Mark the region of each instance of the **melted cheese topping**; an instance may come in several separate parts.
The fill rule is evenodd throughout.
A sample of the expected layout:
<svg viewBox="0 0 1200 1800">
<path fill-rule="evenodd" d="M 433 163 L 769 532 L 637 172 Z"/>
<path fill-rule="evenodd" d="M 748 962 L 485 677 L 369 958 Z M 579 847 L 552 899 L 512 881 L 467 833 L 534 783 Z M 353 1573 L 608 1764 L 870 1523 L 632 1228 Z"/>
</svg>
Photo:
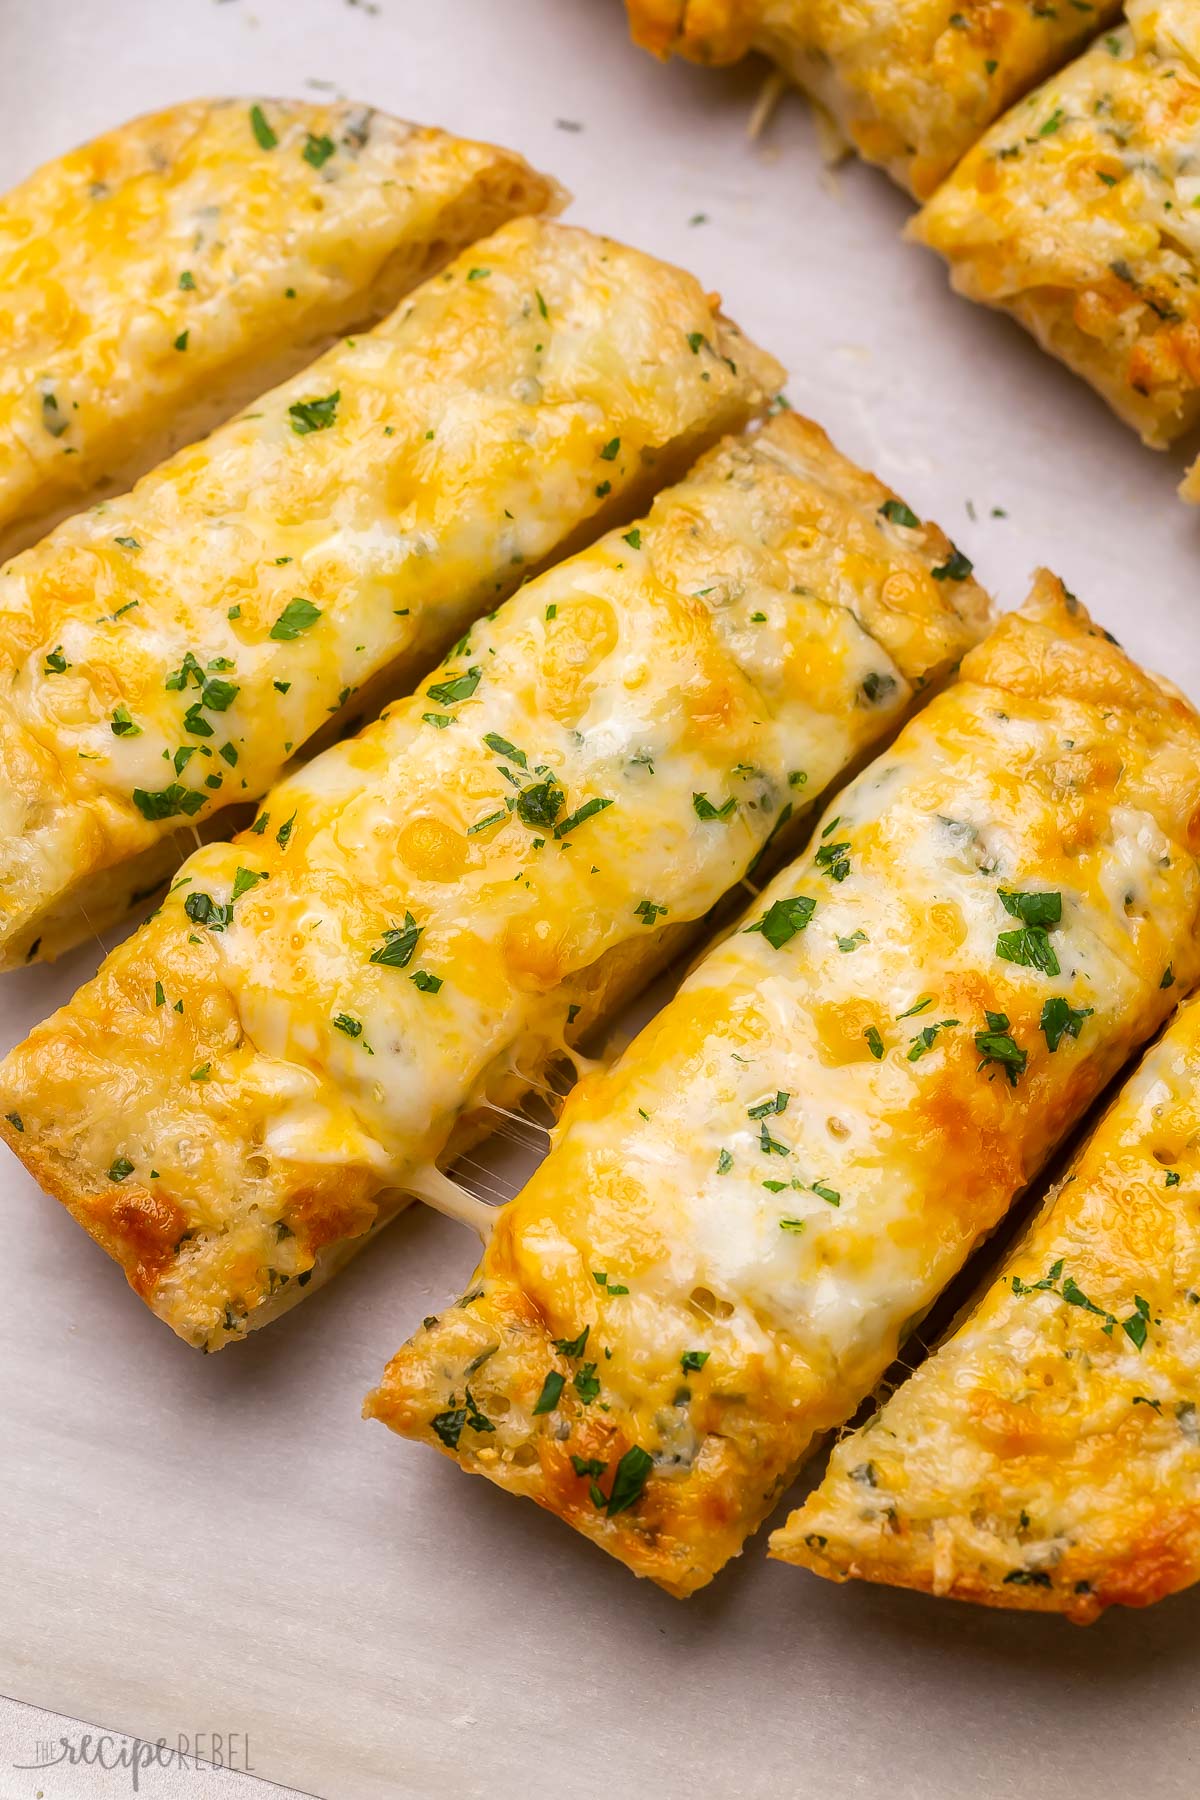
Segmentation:
<svg viewBox="0 0 1200 1800">
<path fill-rule="evenodd" d="M 1097 0 L 1093 6 L 1048 5 L 1042 0 L 871 0 L 849 7 L 841 0 L 626 0 L 634 39 L 663 58 L 675 52 L 699 63 L 727 64 L 756 49 L 773 58 L 791 79 L 824 106 L 862 157 L 887 169 L 894 179 L 920 198 L 926 197 L 1004 108 L 1053 69 L 1101 25 L 1120 15 L 1118 0 Z"/>
<path fill-rule="evenodd" d="M 225 417 L 248 395 L 293 372 L 342 328 L 376 319 L 453 250 L 518 213 L 539 210 L 558 199 L 556 187 L 511 153 L 408 124 L 354 104 L 228 100 L 191 102 L 138 119 L 39 169 L 0 203 L 0 557 L 26 545 L 100 482 L 126 485 L 172 449 Z"/>
<path fill-rule="evenodd" d="M 415 680 L 461 629 L 602 510 L 641 497 L 652 465 L 747 419 L 782 373 L 717 314 L 693 277 L 575 228 L 525 219 L 475 245 L 370 334 L 344 342 L 239 418 L 144 479 L 130 495 L 72 519 L 0 572 L 0 941 L 8 963 L 61 949 L 95 924 L 94 877 L 153 850 L 178 829 L 226 804 L 262 795 L 294 752 L 375 677 Z M 146 876 L 136 868 L 116 890 L 116 911 Z"/>
<path fill-rule="evenodd" d="M 1162 447 L 1200 420 L 1200 177 L 1196 172 L 1200 133 L 1200 44 L 1178 5 L 1130 7 L 1134 25 L 1103 36 L 1072 65 L 1015 108 L 982 139 L 914 222 L 913 234 L 947 258 L 954 286 L 970 298 L 1011 311 L 1046 348 L 1087 379 L 1148 444 Z"/>
<path fill-rule="evenodd" d="M 855 1575 L 1006 1607 L 1062 1612 L 1085 1623 L 1110 1604 L 1144 1605 L 1197 1580 L 1200 1568 L 1200 1003 L 1185 1006 L 1125 1088 L 969 1319 L 863 1429 L 839 1443 L 824 1482 L 772 1541 L 773 1553 L 839 1579 Z"/>
<path fill-rule="evenodd" d="M 213 1348 L 261 1320 L 287 1283 L 295 1295 L 313 1268 L 375 1226 L 403 1186 L 446 1204 L 431 1166 L 485 1128 L 488 1106 L 509 1105 L 584 1028 L 668 957 L 680 934 L 738 881 L 789 816 L 892 728 L 920 686 L 942 675 L 983 630 L 988 602 L 947 540 L 835 452 L 818 428 L 784 414 L 756 435 L 722 444 L 641 521 L 541 576 L 468 634 L 418 693 L 275 788 L 251 830 L 189 858 L 160 913 L 109 958 L 94 981 L 7 1060 L 2 1079 L 9 1142 L 120 1262 L 156 1312 L 187 1340 Z"/>
<path fill-rule="evenodd" d="M 1152 1032 L 1200 965 L 1195 809 L 1200 796 L 1200 721 L 1187 703 L 1136 669 L 1046 575 L 1032 600 L 964 661 L 961 679 L 908 724 L 894 746 L 840 794 L 804 856 L 783 872 L 609 1073 L 585 1080 L 568 1102 L 553 1149 L 521 1194 L 502 1212 L 470 1294 L 401 1350 L 367 1407 L 399 1432 L 457 1447 L 462 1465 L 539 1500 L 635 1569 L 680 1594 L 708 1581 L 768 1511 L 816 1434 L 847 1418 L 881 1375 L 903 1338 L 1136 1044 Z M 446 1426 L 468 1394 L 472 1413 L 456 1435 Z"/>
</svg>

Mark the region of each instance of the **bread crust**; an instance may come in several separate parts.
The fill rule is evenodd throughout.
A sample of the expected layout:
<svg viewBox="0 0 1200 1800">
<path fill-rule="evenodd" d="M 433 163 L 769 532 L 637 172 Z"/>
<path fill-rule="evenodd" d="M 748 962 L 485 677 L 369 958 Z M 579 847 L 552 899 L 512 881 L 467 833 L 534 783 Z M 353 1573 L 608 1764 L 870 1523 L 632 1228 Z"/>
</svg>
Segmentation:
<svg viewBox="0 0 1200 1800">
<path fill-rule="evenodd" d="M 1200 236 L 1192 221 L 1192 172 L 1200 130 L 1200 38 L 1183 39 L 1167 26 L 1180 7 L 1134 5 L 1128 23 L 1109 33 L 992 126 L 912 223 L 910 234 L 945 257 L 957 292 L 1013 314 L 1047 351 L 1089 382 L 1146 444 L 1162 449 L 1200 421 Z"/>
</svg>

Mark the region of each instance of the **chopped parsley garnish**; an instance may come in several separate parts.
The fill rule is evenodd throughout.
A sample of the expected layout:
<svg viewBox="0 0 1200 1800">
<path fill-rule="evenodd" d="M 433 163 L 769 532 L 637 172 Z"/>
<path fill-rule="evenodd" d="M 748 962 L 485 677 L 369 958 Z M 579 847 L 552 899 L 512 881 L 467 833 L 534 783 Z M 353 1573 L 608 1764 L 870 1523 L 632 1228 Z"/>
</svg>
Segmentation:
<svg viewBox="0 0 1200 1800">
<path fill-rule="evenodd" d="M 821 843 L 815 854 L 814 859 L 816 867 L 824 871 L 835 881 L 840 883 L 850 874 L 850 863 L 846 853 L 851 849 L 850 842 L 846 841 Z"/>
<path fill-rule="evenodd" d="M 957 1026 L 960 1021 L 948 1018 L 936 1023 L 929 1024 L 911 1040 L 911 1046 L 907 1054 L 907 1060 L 914 1062 L 924 1056 L 933 1046 L 940 1031 Z"/>
<path fill-rule="evenodd" d="M 795 1234 L 802 1233 L 806 1228 L 805 1221 L 797 1218 L 788 1217 L 780 1219 L 779 1223 L 780 1229 Z"/>
<path fill-rule="evenodd" d="M 132 801 L 147 820 L 158 821 L 179 815 L 194 816 L 205 804 L 205 796 L 199 791 L 187 788 L 178 783 L 173 783 L 163 790 L 149 791 L 136 787 L 132 793 Z"/>
<path fill-rule="evenodd" d="M 451 705 L 471 697 L 477 689 L 482 673 L 481 668 L 475 666 L 462 673 L 448 676 L 446 680 L 432 685 L 426 690 L 427 696 L 433 702 L 443 705 Z"/>
<path fill-rule="evenodd" d="M 333 1017 L 332 1023 L 335 1029 L 352 1039 L 361 1037 L 363 1030 L 362 1022 L 356 1018 L 345 1013 L 339 1013 Z"/>
<path fill-rule="evenodd" d="M 291 838 L 296 819 L 298 813 L 294 812 L 286 821 L 284 821 L 275 833 L 276 841 L 281 850 L 286 850 Z"/>
<path fill-rule="evenodd" d="M 173 340 L 173 348 L 178 352 L 186 351 L 188 347 L 189 331 L 185 329 Z"/>
<path fill-rule="evenodd" d="M 381 935 L 384 941 L 381 947 L 372 952 L 368 960 L 372 964 L 404 969 L 411 960 L 424 928 L 418 926 L 411 912 L 406 911 L 404 925 L 387 928 Z"/>
<path fill-rule="evenodd" d="M 733 1167 L 733 1156 L 727 1148 L 722 1148 L 718 1156 L 717 1169 L 717 1174 L 725 1174 Z"/>
<path fill-rule="evenodd" d="M 47 675 L 64 672 L 72 666 L 64 656 L 61 643 L 45 656 L 43 673 Z"/>
<path fill-rule="evenodd" d="M 1065 1302 L 1104 1320 L 1103 1331 L 1109 1337 L 1117 1324 L 1139 1351 L 1144 1347 L 1150 1316 L 1149 1304 L 1142 1296 L 1134 1295 L 1134 1310 L 1125 1320 L 1118 1320 L 1117 1316 L 1090 1299 L 1071 1276 L 1063 1276 L 1064 1258 L 1059 1258 L 1039 1281 L 1027 1284 L 1015 1273 L 1010 1280 L 1014 1295 L 1021 1296 L 1044 1291 L 1054 1293 Z"/>
<path fill-rule="evenodd" d="M 623 540 L 632 548 L 639 551 L 641 547 L 641 534 L 639 528 L 635 527 L 623 535 Z"/>
<path fill-rule="evenodd" d="M 114 736 L 122 737 L 133 737 L 141 734 L 141 728 L 131 717 L 125 705 L 121 704 L 113 711 L 110 728 Z"/>
<path fill-rule="evenodd" d="M 841 953 L 851 953 L 868 940 L 866 933 L 857 928 L 853 933 L 847 936 L 837 936 L 836 940 L 838 948 Z"/>
<path fill-rule="evenodd" d="M 560 1354 L 572 1358 L 581 1358 L 586 1348 L 591 1326 L 585 1326 L 582 1331 L 575 1339 L 558 1339 L 552 1340 L 554 1347 Z"/>
<path fill-rule="evenodd" d="M 327 160 L 335 154 L 336 146 L 333 140 L 325 134 L 315 135 L 309 131 L 306 143 L 302 152 L 303 159 L 315 169 L 320 169 Z"/>
<path fill-rule="evenodd" d="M 466 278 L 468 282 L 472 282 L 489 278 L 492 272 L 489 268 L 483 267 L 474 267 L 468 273 Z"/>
<path fill-rule="evenodd" d="M 1056 1052 L 1064 1034 L 1078 1040 L 1084 1019 L 1093 1015 L 1094 1008 L 1073 1009 L 1064 996 L 1053 996 L 1044 1002 L 1040 1022 L 1049 1052 Z"/>
<path fill-rule="evenodd" d="M 439 992 L 443 984 L 443 979 L 424 969 L 418 969 L 410 977 L 415 986 L 422 992 L 433 994 Z"/>
<path fill-rule="evenodd" d="M 606 1509 L 608 1517 L 612 1517 L 633 1506 L 640 1497 L 653 1466 L 653 1459 L 641 1446 L 633 1445 L 622 1456 L 618 1462 Z"/>
<path fill-rule="evenodd" d="M 594 797 L 587 801 L 566 819 L 554 826 L 554 834 L 557 839 L 565 838 L 577 827 L 595 815 L 613 804 L 613 799 L 606 797 Z"/>
<path fill-rule="evenodd" d="M 602 460 L 614 461 L 620 452 L 621 442 L 620 437 L 614 437 L 601 448 L 599 453 Z"/>
<path fill-rule="evenodd" d="M 648 899 L 642 899 L 634 909 L 634 916 L 640 918 L 644 925 L 651 926 L 655 924 L 659 916 L 667 913 L 668 909 L 666 905 L 655 903 Z"/>
<path fill-rule="evenodd" d="M 1019 965 L 1034 968 L 1051 977 L 1056 976 L 1062 971 L 1045 927 L 1028 926 L 998 934 L 995 953 L 1003 959 Z"/>
<path fill-rule="evenodd" d="M 681 1360 L 681 1368 L 684 1373 L 691 1373 L 700 1371 L 709 1359 L 711 1352 L 705 1351 L 690 1350 L 683 1353 Z"/>
<path fill-rule="evenodd" d="M 781 1090 L 772 1097 L 748 1108 L 748 1117 L 753 1120 L 760 1120 L 768 1116 L 781 1114 L 786 1110 L 791 1097 L 789 1093 Z"/>
<path fill-rule="evenodd" d="M 872 672 L 865 677 L 861 685 L 861 690 L 868 702 L 875 704 L 888 697 L 896 687 L 896 680 L 891 674 Z"/>
<path fill-rule="evenodd" d="M 232 920 L 233 912 L 232 902 L 225 904 L 214 901 L 211 895 L 201 890 L 188 895 L 184 904 L 185 913 L 192 922 L 214 932 L 223 932 Z"/>
<path fill-rule="evenodd" d="M 1028 927 L 1049 927 L 1061 923 L 1062 911 L 1062 897 L 1060 892 L 1020 892 L 998 889 L 998 896 L 1007 912 Z"/>
<path fill-rule="evenodd" d="M 480 1433 L 493 1433 L 496 1427 L 478 1408 L 468 1388 L 465 1392 L 464 1406 L 450 1408 L 434 1416 L 430 1421 L 431 1427 L 440 1440 L 451 1450 L 457 1451 L 462 1430 L 468 1427 Z"/>
<path fill-rule="evenodd" d="M 978 1066 L 980 1070 L 989 1063 L 996 1063 L 1003 1068 L 1010 1085 L 1015 1087 L 1027 1064 L 1027 1052 L 1017 1045 L 1009 1029 L 1010 1022 L 1006 1014 L 986 1011 L 987 1027 L 974 1033 L 974 1040 L 982 1060 Z"/>
<path fill-rule="evenodd" d="M 135 1165 L 127 1158 L 122 1156 L 115 1159 L 108 1169 L 108 1178 L 115 1183 L 123 1182 L 133 1171 Z"/>
<path fill-rule="evenodd" d="M 340 394 L 340 388 L 327 396 L 293 403 L 288 408 L 292 429 L 297 435 L 304 435 L 331 427 L 335 423 Z"/>
<path fill-rule="evenodd" d="M 551 1370 L 546 1374 L 541 1391 L 532 1409 L 532 1415 L 536 1416 L 553 1412 L 558 1404 L 567 1378 L 557 1371 Z"/>
<path fill-rule="evenodd" d="M 816 908 L 815 899 L 805 895 L 798 895 L 772 903 L 761 918 L 745 928 L 748 933 L 759 931 L 773 948 L 780 949 L 793 937 L 806 928 Z"/>
<path fill-rule="evenodd" d="M 829 1204 L 835 1207 L 840 1207 L 840 1192 L 831 1188 L 822 1181 L 812 1182 L 812 1191 Z"/>
<path fill-rule="evenodd" d="M 884 1054 L 884 1045 L 880 1034 L 876 1027 L 872 1026 L 865 1029 L 863 1034 L 874 1060 L 881 1060 Z"/>
<path fill-rule="evenodd" d="M 998 896 L 1007 913 L 1023 922 L 1021 929 L 1000 933 L 997 939 L 996 950 L 1000 958 L 1025 966 L 1035 968 L 1050 976 L 1060 974 L 1060 966 L 1047 931 L 1062 921 L 1062 897 L 1060 892 L 1017 892 L 998 889 Z"/>
<path fill-rule="evenodd" d="M 272 626 L 269 635 L 273 641 L 291 641 L 310 628 L 320 616 L 321 609 L 307 598 L 296 596 L 290 600 Z"/>
<path fill-rule="evenodd" d="M 113 541 L 119 546 L 133 553 L 140 553 L 143 546 L 135 536 L 115 536 Z"/>
<path fill-rule="evenodd" d="M 455 723 L 455 719 L 450 715 L 427 712 L 422 715 L 422 721 L 431 724 L 437 729 L 441 730 Z"/>
<path fill-rule="evenodd" d="M 562 789 L 552 778 L 532 785 L 522 790 L 517 800 L 516 811 L 520 821 L 535 830 L 543 830 L 551 828 L 563 804 L 565 796 Z"/>
<path fill-rule="evenodd" d="M 736 799 L 732 796 L 725 800 L 719 808 L 713 805 L 704 793 L 694 793 L 692 797 L 693 807 L 697 817 L 703 821 L 726 821 L 735 813 L 737 805 Z"/>
<path fill-rule="evenodd" d="M 528 767 L 527 755 L 517 747 L 497 733 L 487 733 L 482 740 L 486 747 L 523 769 Z"/>
<path fill-rule="evenodd" d="M 10 1112 L 5 1115 L 7 1120 L 17 1132 L 23 1133 L 25 1129 L 21 1116 L 15 1112 Z"/>
<path fill-rule="evenodd" d="M 467 828 L 465 835 L 474 835 L 499 822 L 505 821 L 508 817 L 507 809 L 501 808 L 476 821 Z"/>
<path fill-rule="evenodd" d="M 882 503 L 878 510 L 889 522 L 912 529 L 919 529 L 921 521 L 901 499 L 889 498 Z"/>
<path fill-rule="evenodd" d="M 190 270 L 185 270 L 181 272 L 178 281 L 178 288 L 185 291 L 195 290 L 196 284 L 193 274 Z"/>
<path fill-rule="evenodd" d="M 260 148 L 270 150 L 276 147 L 278 143 L 277 135 L 270 125 L 261 106 L 255 103 L 250 109 L 249 117 L 254 137 Z"/>
<path fill-rule="evenodd" d="M 789 1146 L 782 1142 L 772 1137 L 765 1119 L 760 1122 L 760 1134 L 759 1143 L 761 1151 L 767 1155 L 776 1154 L 782 1156 L 786 1156 L 790 1154 Z"/>
<path fill-rule="evenodd" d="M 1181 1181 L 1181 1176 L 1179 1172 L 1175 1170 L 1171 1170 L 1166 1173 L 1165 1180 L 1166 1187 L 1174 1187 L 1180 1185 Z"/>
<path fill-rule="evenodd" d="M 928 1009 L 933 1003 L 933 996 L 926 994 L 921 996 L 908 1009 L 895 1016 L 898 1021 L 917 1015 Z"/>
<path fill-rule="evenodd" d="M 973 572 L 973 564 L 969 558 L 956 547 L 952 546 L 951 553 L 945 562 L 931 570 L 932 578 L 939 581 L 949 580 L 959 582 L 968 578 Z"/>
<path fill-rule="evenodd" d="M 599 1396 L 601 1384 L 596 1374 L 596 1362 L 583 1363 L 574 1376 L 572 1384 L 582 1404 L 589 1405 Z"/>
</svg>

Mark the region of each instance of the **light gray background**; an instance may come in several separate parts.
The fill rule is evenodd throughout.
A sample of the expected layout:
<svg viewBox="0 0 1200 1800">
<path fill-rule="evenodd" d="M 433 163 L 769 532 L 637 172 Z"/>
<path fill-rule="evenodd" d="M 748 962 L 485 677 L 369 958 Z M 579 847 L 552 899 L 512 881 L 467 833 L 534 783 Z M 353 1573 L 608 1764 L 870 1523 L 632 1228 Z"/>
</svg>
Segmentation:
<svg viewBox="0 0 1200 1800">
<path fill-rule="evenodd" d="M 221 1729 L 248 1732 L 258 1773 L 337 1800 L 430 1796 L 591 1800 L 598 1795 L 914 1798 L 1191 1794 L 1194 1786 L 1200 1594 L 1087 1631 L 857 1587 L 841 1590 L 764 1560 L 762 1537 L 707 1593 L 684 1605 L 635 1580 L 552 1521 L 358 1419 L 359 1400 L 407 1329 L 462 1285 L 474 1260 L 473 1240 L 459 1227 L 416 1208 L 329 1290 L 259 1337 L 210 1361 L 184 1349 L 129 1294 L 116 1270 L 7 1159 L 0 1171 L 5 1300 L 0 1325 L 0 1691 L 146 1736 Z M 1200 697 L 1200 652 L 1194 620 L 1199 518 L 1173 497 L 1182 462 L 1150 454 L 1010 325 L 953 299 L 933 258 L 898 239 L 907 204 L 881 177 L 857 166 L 826 173 L 802 102 L 789 97 L 759 147 L 744 139 L 762 68 L 721 75 L 657 66 L 629 46 L 615 0 L 218 0 L 0 0 L 0 184 L 133 113 L 204 92 L 304 93 L 314 77 L 393 112 L 516 145 L 575 191 L 571 217 L 691 266 L 724 295 L 729 312 L 791 367 L 790 397 L 954 535 L 1005 605 L 1018 601 L 1032 565 L 1047 560 L 1126 643 Z M 0 1044 L 13 1042 L 93 970 L 100 947 L 3 981 Z M 0 1797 L 24 1800 L 35 1788 L 13 1771 L 0 1748 Z"/>
</svg>

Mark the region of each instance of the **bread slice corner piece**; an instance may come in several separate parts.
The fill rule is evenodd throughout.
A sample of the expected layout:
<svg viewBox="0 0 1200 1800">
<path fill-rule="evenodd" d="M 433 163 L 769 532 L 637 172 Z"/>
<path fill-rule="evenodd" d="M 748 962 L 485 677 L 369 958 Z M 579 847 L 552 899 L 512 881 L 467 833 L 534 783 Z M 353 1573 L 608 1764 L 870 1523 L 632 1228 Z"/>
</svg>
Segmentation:
<svg viewBox="0 0 1200 1800">
<path fill-rule="evenodd" d="M 1097 0 L 1088 6 L 1030 6 L 1027 0 L 989 0 L 989 4 L 963 8 L 954 0 L 867 0 L 854 7 L 812 4 L 812 0 L 626 0 L 633 40 L 664 60 L 673 54 L 710 67 L 732 64 L 751 50 L 765 54 L 832 119 L 839 141 L 884 170 L 915 198 L 926 199 L 1003 110 L 1043 79 L 1121 13 L 1119 0 Z"/>
<path fill-rule="evenodd" d="M 1200 1579 L 1200 1002 L 1183 1006 L 1123 1089 L 1017 1246 L 954 1332 L 866 1423 L 836 1446 L 824 1481 L 771 1539 L 771 1555 L 839 1581 L 858 1578 L 999 1607 L 1057 1613 L 1086 1624 L 1111 1605 L 1145 1606 Z"/>
<path fill-rule="evenodd" d="M 1200 312 L 1197 291 L 1200 256 L 1191 228 L 1175 229 L 1194 205 L 1188 170 L 1200 119 L 1200 47 L 1195 30 L 1172 33 L 1163 22 L 1174 7 L 1130 8 L 1130 22 L 1097 38 L 1085 52 L 1004 114 L 965 156 L 909 225 L 909 235 L 946 259 L 953 287 L 968 298 L 1010 313 L 1054 356 L 1089 383 L 1121 419 L 1151 447 L 1164 448 L 1200 423 L 1200 367 L 1195 348 Z"/>
</svg>

